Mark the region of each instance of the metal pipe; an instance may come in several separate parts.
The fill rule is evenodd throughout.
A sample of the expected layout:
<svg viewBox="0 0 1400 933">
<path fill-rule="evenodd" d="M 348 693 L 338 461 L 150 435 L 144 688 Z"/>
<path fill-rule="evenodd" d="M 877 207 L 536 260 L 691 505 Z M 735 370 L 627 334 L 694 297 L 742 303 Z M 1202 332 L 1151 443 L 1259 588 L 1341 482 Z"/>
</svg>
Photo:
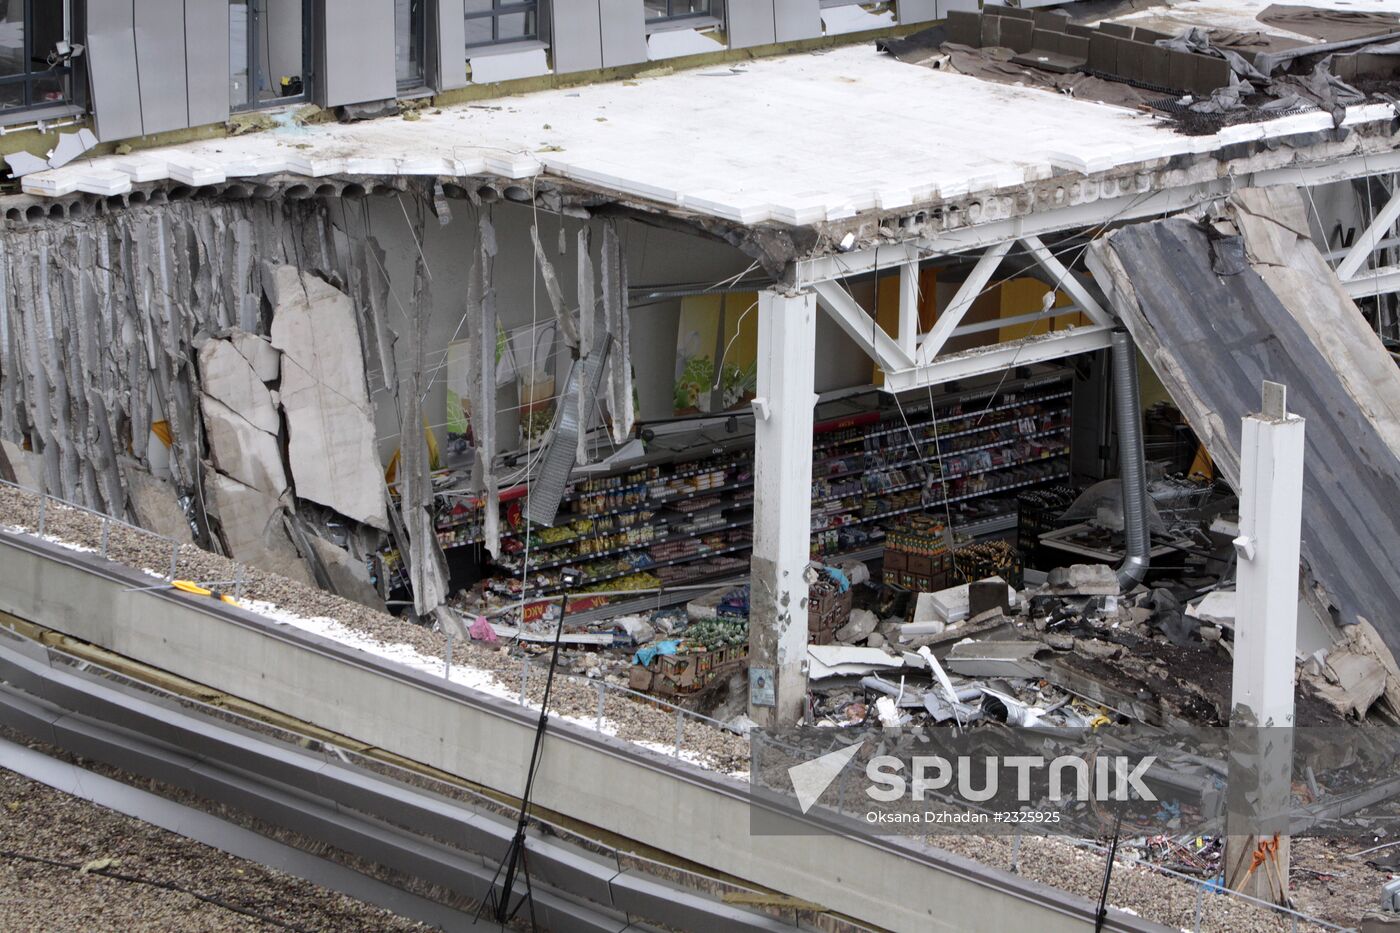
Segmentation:
<svg viewBox="0 0 1400 933">
<path fill-rule="evenodd" d="M 1124 518 L 1125 558 L 1116 571 L 1120 589 L 1126 593 L 1145 578 L 1150 562 L 1150 548 L 1147 524 L 1147 492 L 1136 354 L 1131 338 L 1124 329 L 1115 329 L 1111 336 L 1113 389 L 1119 448 L 1119 466 Z"/>
</svg>

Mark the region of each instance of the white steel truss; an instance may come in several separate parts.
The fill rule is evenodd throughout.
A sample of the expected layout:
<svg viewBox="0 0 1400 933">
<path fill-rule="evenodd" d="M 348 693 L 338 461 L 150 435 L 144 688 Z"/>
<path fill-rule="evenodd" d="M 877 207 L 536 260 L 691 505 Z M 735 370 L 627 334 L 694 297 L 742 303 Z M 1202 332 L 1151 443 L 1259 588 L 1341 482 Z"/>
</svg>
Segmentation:
<svg viewBox="0 0 1400 933">
<path fill-rule="evenodd" d="M 1376 213 L 1370 224 L 1356 239 L 1336 267 L 1336 274 L 1353 298 L 1369 297 L 1400 292 L 1400 266 L 1381 266 L 1366 268 L 1368 261 L 1381 249 L 1394 241 L 1390 236 L 1400 218 L 1400 176 L 1392 196 Z"/>
<path fill-rule="evenodd" d="M 892 338 L 839 282 L 823 281 L 811 285 L 819 306 L 885 373 L 885 389 L 894 392 L 992 372 L 1011 366 L 1045 361 L 1107 347 L 1114 319 L 1054 254 L 1033 234 L 989 246 L 928 333 L 919 335 L 919 310 L 918 261 L 898 262 L 900 276 L 898 334 Z M 964 316 L 987 287 L 1006 255 L 1017 245 L 1043 270 L 1053 292 L 1064 292 L 1074 303 L 1056 308 L 1049 299 L 1043 310 L 1006 319 L 963 325 Z M 951 354 L 940 354 L 952 337 L 1083 313 L 1093 324 Z"/>
</svg>

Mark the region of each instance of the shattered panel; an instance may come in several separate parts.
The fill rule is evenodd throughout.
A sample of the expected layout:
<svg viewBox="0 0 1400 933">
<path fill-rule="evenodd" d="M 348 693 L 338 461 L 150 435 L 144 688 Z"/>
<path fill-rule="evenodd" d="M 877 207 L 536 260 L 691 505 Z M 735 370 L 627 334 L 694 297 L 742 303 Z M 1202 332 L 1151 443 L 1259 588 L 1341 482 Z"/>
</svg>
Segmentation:
<svg viewBox="0 0 1400 933">
<path fill-rule="evenodd" d="M 1278 194 L 1248 193 L 1239 198 L 1216 229 L 1179 218 L 1127 226 L 1090 247 L 1089 262 L 1136 341 L 1229 482 L 1239 488 L 1241 417 L 1258 409 L 1261 381 L 1270 380 L 1287 385 L 1289 409 L 1307 419 L 1302 553 L 1305 566 L 1335 606 L 1342 624 L 1372 621 L 1392 651 L 1400 651 L 1400 573 L 1390 548 L 1400 535 L 1400 506 L 1394 491 L 1400 484 L 1400 374 L 1303 231 L 1298 207 Z"/>
<path fill-rule="evenodd" d="M 298 496 L 331 507 L 346 517 L 387 530 L 383 483 L 354 307 L 349 297 L 317 276 L 289 266 L 277 266 L 268 285 L 274 306 L 271 330 L 272 345 L 282 352 L 280 400 L 288 425 L 288 456 Z"/>
<path fill-rule="evenodd" d="M 119 457 L 134 457 L 143 467 L 154 429 L 168 431 L 172 488 L 176 496 L 201 500 L 200 482 L 205 439 L 200 414 L 196 336 L 237 327 L 251 333 L 233 336 L 235 345 L 259 380 L 277 379 L 275 350 L 260 336 L 264 269 L 288 261 L 331 278 L 345 278 L 329 248 L 324 209 L 313 201 L 227 201 L 188 200 L 9 227 L 0 236 L 0 439 L 33 448 L 46 490 L 86 506 L 138 520 Z"/>
<path fill-rule="evenodd" d="M 283 505 L 280 500 L 210 469 L 205 478 L 209 515 L 219 522 L 226 551 L 234 559 L 287 577 L 312 586 L 316 584 L 288 536 L 283 524 Z"/>
</svg>

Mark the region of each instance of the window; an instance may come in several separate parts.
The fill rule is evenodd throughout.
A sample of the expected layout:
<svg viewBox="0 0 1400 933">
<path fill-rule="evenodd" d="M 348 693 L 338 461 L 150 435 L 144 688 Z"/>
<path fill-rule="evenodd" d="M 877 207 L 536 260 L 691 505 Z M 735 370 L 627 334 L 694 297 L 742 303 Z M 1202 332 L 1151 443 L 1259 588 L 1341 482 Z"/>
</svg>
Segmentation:
<svg viewBox="0 0 1400 933">
<path fill-rule="evenodd" d="M 424 12 L 425 0 L 394 0 L 396 69 L 398 91 L 411 91 L 424 85 L 424 66 L 426 47 Z"/>
<path fill-rule="evenodd" d="M 70 16 L 69 3 L 50 0 L 0 0 L 0 112 L 68 104 L 71 100 L 71 75 L 69 38 Z"/>
<path fill-rule="evenodd" d="M 302 101 L 307 98 L 310 88 L 310 51 L 311 19 L 310 0 L 229 0 L 230 50 L 230 104 L 234 110 Z"/>
<path fill-rule="evenodd" d="M 538 39 L 538 0 L 466 0 L 466 46 L 470 48 L 502 43 Z"/>
<path fill-rule="evenodd" d="M 679 19 L 690 17 L 708 17 L 712 15 L 712 0 L 644 0 L 647 21 L 651 23 L 662 20 Z"/>
</svg>

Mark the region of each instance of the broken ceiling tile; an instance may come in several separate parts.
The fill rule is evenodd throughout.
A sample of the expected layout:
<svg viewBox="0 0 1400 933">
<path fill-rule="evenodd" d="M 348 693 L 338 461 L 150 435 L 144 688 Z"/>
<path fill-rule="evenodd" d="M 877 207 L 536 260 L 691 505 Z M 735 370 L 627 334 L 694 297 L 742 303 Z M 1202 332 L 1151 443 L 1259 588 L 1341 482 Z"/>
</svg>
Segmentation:
<svg viewBox="0 0 1400 933">
<path fill-rule="evenodd" d="M 248 358 L 241 353 L 229 339 L 210 339 L 199 349 L 200 387 L 204 393 L 225 405 L 259 430 L 275 435 L 280 428 L 280 420 L 264 381 Z M 265 344 L 269 353 L 276 354 L 269 344 Z M 265 372 L 268 364 L 264 358 L 263 365 Z M 273 365 L 274 379 L 276 371 L 274 358 Z"/>
<path fill-rule="evenodd" d="M 346 517 L 387 530 L 384 480 L 377 452 L 375 425 L 365 380 L 365 367 L 353 304 L 347 295 L 315 276 L 282 264 L 275 267 L 268 286 L 274 307 L 271 329 L 272 345 L 282 352 L 281 405 L 288 422 L 290 465 L 298 496 L 328 506 Z"/>
</svg>

